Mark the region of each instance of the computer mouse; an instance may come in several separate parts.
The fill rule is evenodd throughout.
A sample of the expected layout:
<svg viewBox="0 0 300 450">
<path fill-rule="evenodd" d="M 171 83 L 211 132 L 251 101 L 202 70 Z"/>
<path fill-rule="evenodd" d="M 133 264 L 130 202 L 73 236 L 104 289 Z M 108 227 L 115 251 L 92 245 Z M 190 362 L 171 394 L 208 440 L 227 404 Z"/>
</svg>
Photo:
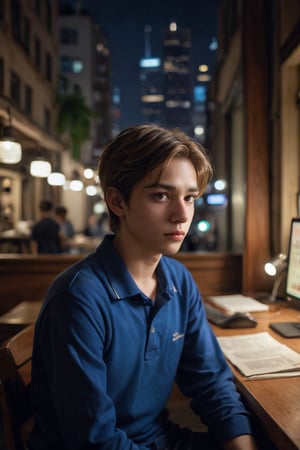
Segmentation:
<svg viewBox="0 0 300 450">
<path fill-rule="evenodd" d="M 237 312 L 222 321 L 222 323 L 218 325 L 223 328 L 249 328 L 256 327 L 257 323 L 255 319 L 250 315 L 246 313 L 241 313 Z"/>
</svg>

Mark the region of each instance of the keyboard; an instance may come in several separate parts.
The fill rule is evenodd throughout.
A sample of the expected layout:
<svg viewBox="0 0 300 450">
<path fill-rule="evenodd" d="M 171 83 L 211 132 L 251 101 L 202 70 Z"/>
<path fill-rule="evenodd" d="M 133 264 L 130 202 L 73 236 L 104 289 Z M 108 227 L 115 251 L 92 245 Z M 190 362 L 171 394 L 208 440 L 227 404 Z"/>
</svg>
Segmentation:
<svg viewBox="0 0 300 450">
<path fill-rule="evenodd" d="M 205 307 L 207 318 L 209 321 L 218 326 L 221 326 L 224 321 L 228 319 L 229 316 L 215 307 L 209 304 L 205 303 L 204 305 Z"/>
</svg>

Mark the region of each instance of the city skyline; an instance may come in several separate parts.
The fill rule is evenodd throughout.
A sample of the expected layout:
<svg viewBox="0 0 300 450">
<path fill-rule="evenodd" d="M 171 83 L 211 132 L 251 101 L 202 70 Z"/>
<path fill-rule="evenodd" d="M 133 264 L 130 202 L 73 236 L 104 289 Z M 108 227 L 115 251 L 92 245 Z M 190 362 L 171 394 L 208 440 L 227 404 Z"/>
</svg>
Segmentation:
<svg viewBox="0 0 300 450">
<path fill-rule="evenodd" d="M 151 48 L 151 55 L 155 57 L 162 57 L 162 41 L 163 31 L 167 29 L 170 21 L 176 21 L 180 28 L 190 28 L 192 33 L 192 53 L 193 71 L 195 75 L 198 64 L 207 64 L 211 69 L 214 65 L 215 53 L 209 49 L 210 42 L 216 36 L 218 0 L 207 2 L 201 0 L 196 3 L 192 0 L 184 1 L 174 1 L 166 0 L 162 2 L 154 0 L 146 7 L 140 1 L 132 0 L 125 2 L 113 0 L 104 4 L 90 0 L 72 0 L 73 7 L 80 6 L 90 13 L 95 23 L 99 24 L 107 36 L 111 53 L 112 73 L 112 85 L 120 89 L 122 114 L 120 124 L 122 128 L 142 121 L 140 99 L 139 62 L 145 55 L 145 36 L 144 27 L 149 24 L 151 28 L 150 40 Z M 66 0 L 60 2 L 66 4 Z"/>
</svg>

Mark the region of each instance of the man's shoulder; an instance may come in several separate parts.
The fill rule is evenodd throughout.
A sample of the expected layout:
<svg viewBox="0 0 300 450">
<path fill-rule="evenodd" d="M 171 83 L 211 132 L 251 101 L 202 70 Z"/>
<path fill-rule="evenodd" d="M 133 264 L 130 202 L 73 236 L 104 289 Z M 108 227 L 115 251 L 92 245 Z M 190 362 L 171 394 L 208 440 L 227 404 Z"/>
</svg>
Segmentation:
<svg viewBox="0 0 300 450">
<path fill-rule="evenodd" d="M 37 228 L 48 227 L 50 226 L 59 228 L 59 224 L 51 217 L 45 217 L 36 222 L 33 226 L 33 228 Z"/>
<path fill-rule="evenodd" d="M 63 270 L 54 280 L 51 286 L 56 290 L 63 290 L 72 291 L 78 289 L 79 287 L 85 289 L 94 286 L 94 282 L 95 283 L 99 284 L 99 278 L 101 278 L 102 268 L 101 264 L 99 260 L 94 253 L 92 253 Z"/>
</svg>

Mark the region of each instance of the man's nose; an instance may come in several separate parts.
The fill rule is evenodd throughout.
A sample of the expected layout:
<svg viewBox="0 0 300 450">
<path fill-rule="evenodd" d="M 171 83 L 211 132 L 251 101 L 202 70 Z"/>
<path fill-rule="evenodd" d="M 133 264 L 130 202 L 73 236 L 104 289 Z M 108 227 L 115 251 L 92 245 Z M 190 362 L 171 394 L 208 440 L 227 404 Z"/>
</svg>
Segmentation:
<svg viewBox="0 0 300 450">
<path fill-rule="evenodd" d="M 170 216 L 171 221 L 174 222 L 183 223 L 187 222 L 187 221 L 189 217 L 187 209 L 188 207 L 184 201 L 179 200 L 174 202 L 172 206 L 172 210 Z"/>
</svg>

